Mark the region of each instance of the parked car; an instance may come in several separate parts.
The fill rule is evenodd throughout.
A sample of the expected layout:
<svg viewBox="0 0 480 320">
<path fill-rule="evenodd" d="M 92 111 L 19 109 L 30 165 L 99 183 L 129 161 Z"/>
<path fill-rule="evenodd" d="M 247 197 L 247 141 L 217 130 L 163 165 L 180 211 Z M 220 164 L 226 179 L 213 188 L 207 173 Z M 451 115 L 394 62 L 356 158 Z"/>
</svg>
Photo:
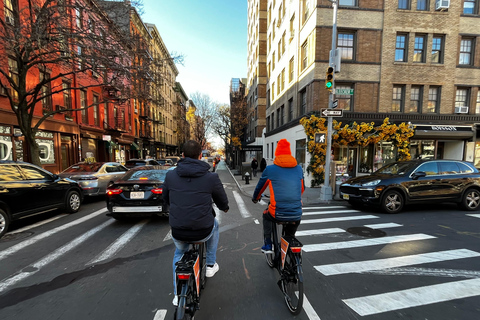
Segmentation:
<svg viewBox="0 0 480 320">
<path fill-rule="evenodd" d="M 125 167 L 129 169 L 140 166 L 159 165 L 159 163 L 154 159 L 130 159 L 125 162 Z"/>
<path fill-rule="evenodd" d="M 178 162 L 181 158 L 182 157 L 174 156 L 168 156 L 164 158 L 167 159 L 173 160 L 172 161 L 175 166 L 176 166 Z"/>
<path fill-rule="evenodd" d="M 82 190 L 77 182 L 67 179 L 61 178 L 57 175 L 49 172 L 42 168 L 26 162 L 4 161 L 0 161 L 0 237 L 4 235 L 7 231 L 11 222 L 27 216 L 54 210 L 61 209 L 73 214 L 78 211 L 81 205 L 82 197 Z"/>
<path fill-rule="evenodd" d="M 95 162 L 91 163 L 85 162 L 81 162 L 71 166 L 58 175 L 62 178 L 69 178 L 78 182 L 83 190 L 85 196 L 89 196 L 104 195 L 108 186 L 123 176 L 128 170 L 126 167 L 116 162 Z"/>
<path fill-rule="evenodd" d="M 469 162 L 454 160 L 437 160 L 433 159 L 423 160 L 415 160 L 395 162 L 387 165 L 369 175 L 352 178 L 341 184 L 339 189 L 341 198 L 348 201 L 353 206 L 364 204 L 380 206 L 386 213 L 399 213 L 406 204 L 419 203 L 428 203 L 451 202 L 457 203 L 462 208 L 466 210 L 478 210 L 480 203 L 480 172 Z"/>
<path fill-rule="evenodd" d="M 158 159 L 157 161 L 160 165 L 167 166 L 174 166 L 174 164 L 172 160 L 170 159 Z"/>
<path fill-rule="evenodd" d="M 119 180 L 113 183 L 107 190 L 107 197 L 106 202 L 109 215 L 116 219 L 122 219 L 128 217 L 144 216 L 147 215 L 168 216 L 168 208 L 163 204 L 162 189 L 163 183 L 167 172 L 175 168 L 172 166 L 145 166 L 141 167 L 136 167 L 132 169 Z"/>
</svg>

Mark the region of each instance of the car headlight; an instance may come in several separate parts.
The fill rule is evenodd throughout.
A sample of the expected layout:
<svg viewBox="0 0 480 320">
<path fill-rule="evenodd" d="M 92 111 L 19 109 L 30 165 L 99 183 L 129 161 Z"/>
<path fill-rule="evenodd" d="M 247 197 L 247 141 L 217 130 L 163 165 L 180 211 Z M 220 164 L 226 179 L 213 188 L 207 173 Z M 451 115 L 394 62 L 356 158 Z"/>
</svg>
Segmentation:
<svg viewBox="0 0 480 320">
<path fill-rule="evenodd" d="M 375 180 L 365 183 L 362 183 L 362 186 L 374 186 L 380 183 L 382 181 L 379 179 Z"/>
</svg>

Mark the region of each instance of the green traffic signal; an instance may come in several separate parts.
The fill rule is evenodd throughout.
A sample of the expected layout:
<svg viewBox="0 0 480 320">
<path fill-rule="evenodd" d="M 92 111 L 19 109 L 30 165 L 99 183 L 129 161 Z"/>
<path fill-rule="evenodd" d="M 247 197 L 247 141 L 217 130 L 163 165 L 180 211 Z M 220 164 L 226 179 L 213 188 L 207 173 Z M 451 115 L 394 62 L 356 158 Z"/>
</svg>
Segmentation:
<svg viewBox="0 0 480 320">
<path fill-rule="evenodd" d="M 331 91 L 331 89 L 333 86 L 333 78 L 334 68 L 330 66 L 327 68 L 325 84 L 325 88 Z"/>
</svg>

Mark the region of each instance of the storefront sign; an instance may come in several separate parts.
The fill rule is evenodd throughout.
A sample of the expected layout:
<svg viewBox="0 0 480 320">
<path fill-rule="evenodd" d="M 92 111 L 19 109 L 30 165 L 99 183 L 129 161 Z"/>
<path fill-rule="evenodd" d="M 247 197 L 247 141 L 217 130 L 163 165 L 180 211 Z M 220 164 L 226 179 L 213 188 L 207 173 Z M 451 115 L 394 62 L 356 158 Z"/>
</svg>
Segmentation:
<svg viewBox="0 0 480 320">
<path fill-rule="evenodd" d="M 111 135 L 103 135 L 103 141 L 111 141 Z"/>
<path fill-rule="evenodd" d="M 445 125 L 432 125 L 431 128 L 431 130 L 440 131 L 457 131 L 456 127 L 455 126 Z"/>
</svg>

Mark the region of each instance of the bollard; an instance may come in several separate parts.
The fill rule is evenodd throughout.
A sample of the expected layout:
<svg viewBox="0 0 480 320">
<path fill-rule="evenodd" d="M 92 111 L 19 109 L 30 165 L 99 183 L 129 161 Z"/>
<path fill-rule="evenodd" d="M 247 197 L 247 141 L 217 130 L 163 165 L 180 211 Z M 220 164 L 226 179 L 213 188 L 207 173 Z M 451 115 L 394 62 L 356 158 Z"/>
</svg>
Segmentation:
<svg viewBox="0 0 480 320">
<path fill-rule="evenodd" d="M 249 184 L 249 179 L 250 175 L 247 171 L 245 174 L 245 178 L 246 184 Z"/>
</svg>

